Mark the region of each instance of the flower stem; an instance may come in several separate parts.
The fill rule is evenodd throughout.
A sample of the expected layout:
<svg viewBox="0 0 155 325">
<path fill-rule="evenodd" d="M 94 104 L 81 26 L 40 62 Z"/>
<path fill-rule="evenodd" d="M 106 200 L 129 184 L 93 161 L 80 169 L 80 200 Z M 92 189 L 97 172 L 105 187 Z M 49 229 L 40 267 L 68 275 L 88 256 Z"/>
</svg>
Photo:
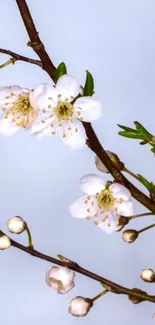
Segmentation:
<svg viewBox="0 0 155 325">
<path fill-rule="evenodd" d="M 28 227 L 27 228 L 26 230 L 27 232 L 29 245 L 28 247 L 30 248 L 34 248 L 33 247 L 32 234 L 31 233 Z"/>
<path fill-rule="evenodd" d="M 99 294 L 90 300 L 92 300 L 94 302 L 95 301 L 110 291 L 107 289 L 106 289 Z"/>
<path fill-rule="evenodd" d="M 148 212 L 150 213 L 145 213 L 139 214 L 132 216 L 127 217 L 128 220 L 132 220 L 137 218 L 145 216 L 148 216 L 153 215 L 151 216 L 155 215 L 154 213 Z"/>
<path fill-rule="evenodd" d="M 154 227 L 155 227 L 155 224 L 153 224 L 149 226 L 142 229 L 138 231 L 138 235 L 139 234 L 145 231 Z"/>
<path fill-rule="evenodd" d="M 138 176 L 131 171 L 125 167 L 124 166 L 123 171 L 127 173 L 131 176 L 138 180 L 139 182 L 139 180 Z"/>
<path fill-rule="evenodd" d="M 1 65 L 0 64 L 0 69 L 5 67 L 11 64 L 14 64 L 14 60 L 12 58 L 5 63 Z"/>
</svg>

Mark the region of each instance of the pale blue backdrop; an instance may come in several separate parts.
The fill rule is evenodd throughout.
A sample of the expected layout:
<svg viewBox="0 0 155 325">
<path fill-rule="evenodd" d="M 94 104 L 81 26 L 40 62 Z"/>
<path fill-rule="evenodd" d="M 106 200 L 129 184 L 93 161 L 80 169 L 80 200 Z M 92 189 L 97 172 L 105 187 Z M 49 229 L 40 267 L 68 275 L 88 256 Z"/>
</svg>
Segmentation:
<svg viewBox="0 0 155 325">
<path fill-rule="evenodd" d="M 138 142 L 119 137 L 117 123 L 132 126 L 133 120 L 139 120 L 154 134 L 155 104 L 155 4 L 153 0 L 116 0 L 82 0 L 32 1 L 28 2 L 41 37 L 56 66 L 63 60 L 67 64 L 69 73 L 75 75 L 83 84 L 86 69 L 90 70 L 95 77 L 96 96 L 103 101 L 104 109 L 103 119 L 94 123 L 94 127 L 104 146 L 117 153 L 130 169 L 143 175 L 150 180 L 155 181 L 154 176 L 155 160 L 148 147 L 140 147 Z M 36 249 L 53 256 L 60 253 L 78 262 L 84 267 L 131 288 L 139 287 L 153 294 L 155 293 L 154 285 L 144 284 L 140 278 L 141 269 L 148 267 L 155 268 L 154 249 L 154 229 L 147 232 L 131 245 L 123 243 L 120 232 L 108 236 L 88 222 L 70 218 L 68 205 L 81 194 L 79 187 L 79 178 L 87 173 L 98 173 L 95 168 L 93 153 L 86 148 L 80 152 L 72 152 L 56 138 L 44 138 L 41 142 L 31 138 L 28 133 L 22 131 L 9 138 L 0 137 L 0 227 L 6 231 L 6 222 L 8 218 L 19 215 L 25 218 L 31 228 Z M 125 296 L 118 296 L 110 294 L 98 301 L 87 317 L 79 319 L 70 316 L 67 311 L 69 300 L 76 295 L 92 297 L 101 290 L 100 285 L 96 282 L 77 274 L 76 279 L 76 287 L 69 294 L 62 296 L 45 285 L 45 274 L 51 263 L 34 258 L 12 247 L 9 251 L 0 252 L 0 317 L 2 325 L 28 325 L 32 324 L 43 325 L 57 324 L 64 325 L 82 324 L 91 325 L 97 324 L 122 325 L 153 324 L 152 315 L 155 310 L 155 305 L 146 302 L 138 305 L 131 304 Z M 28 38 L 14 0 L 0 0 L 1 19 L 0 46 L 31 57 L 36 57 L 31 48 L 27 47 Z M 32 88 L 38 82 L 50 82 L 48 75 L 36 66 L 19 62 L 0 71 L 0 85 L 16 84 Z M 137 230 L 149 224 L 155 217 L 147 217 L 132 224 Z M 14 238 L 26 244 L 26 235 Z M 7 60 L 7 56 L 0 55 L 0 64 Z M 137 204 L 137 212 L 143 212 L 144 208 Z"/>
</svg>

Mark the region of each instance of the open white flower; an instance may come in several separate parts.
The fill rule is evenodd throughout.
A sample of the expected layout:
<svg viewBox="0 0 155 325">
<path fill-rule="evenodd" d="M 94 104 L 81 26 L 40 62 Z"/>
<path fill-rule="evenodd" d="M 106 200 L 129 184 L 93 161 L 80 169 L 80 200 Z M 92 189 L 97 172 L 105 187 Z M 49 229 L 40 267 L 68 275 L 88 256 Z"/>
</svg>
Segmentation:
<svg viewBox="0 0 155 325">
<path fill-rule="evenodd" d="M 81 189 L 87 194 L 75 201 L 70 207 L 70 211 L 73 217 L 81 218 L 85 218 L 88 220 L 93 219 L 95 225 L 96 225 L 108 233 L 114 232 L 118 224 L 120 215 L 129 216 L 133 214 L 134 207 L 131 199 L 131 195 L 129 190 L 125 187 L 118 183 L 114 183 L 110 185 L 98 176 L 93 174 L 89 174 L 80 179 L 80 183 Z"/>
<path fill-rule="evenodd" d="M 0 87 L 0 109 L 1 113 L 0 118 L 0 135 L 6 136 L 10 136 L 13 134 L 21 127 L 25 129 L 29 128 L 36 117 L 36 113 L 35 111 L 30 104 L 29 97 L 29 90 L 18 86 L 10 86 L 8 87 Z"/>
<path fill-rule="evenodd" d="M 53 266 L 46 274 L 46 284 L 58 290 L 56 291 L 61 294 L 64 294 L 70 291 L 74 286 L 75 285 L 74 282 L 75 273 L 71 270 L 66 267 L 59 267 Z"/>
<path fill-rule="evenodd" d="M 86 316 L 88 313 L 90 309 L 93 305 L 93 301 L 91 299 L 82 297 L 80 296 L 76 296 L 78 297 L 73 298 L 70 302 L 68 310 L 70 314 L 71 314 L 78 317 Z"/>
<path fill-rule="evenodd" d="M 102 105 L 91 97 L 87 96 L 78 98 L 73 102 L 76 97 L 81 93 L 81 88 L 77 80 L 72 76 L 67 74 L 60 77 L 55 87 L 51 85 L 45 84 L 41 84 L 36 87 L 30 94 L 30 102 L 33 108 L 38 111 L 38 116 L 33 125 L 31 129 L 31 133 L 35 135 L 37 138 L 41 138 L 46 135 L 51 135 L 58 134 L 66 145 L 69 145 L 72 149 L 81 148 L 85 145 L 86 135 L 82 124 L 79 120 L 89 122 L 95 120 L 101 117 L 102 113 Z"/>
</svg>

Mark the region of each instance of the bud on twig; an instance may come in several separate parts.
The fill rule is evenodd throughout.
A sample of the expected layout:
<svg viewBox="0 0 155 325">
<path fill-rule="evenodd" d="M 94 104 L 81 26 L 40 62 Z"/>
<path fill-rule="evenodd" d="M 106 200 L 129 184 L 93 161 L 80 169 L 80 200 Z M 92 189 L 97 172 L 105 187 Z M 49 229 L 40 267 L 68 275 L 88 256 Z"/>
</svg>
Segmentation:
<svg viewBox="0 0 155 325">
<path fill-rule="evenodd" d="M 138 237 L 138 232 L 136 230 L 128 229 L 129 230 L 125 230 L 122 235 L 122 238 L 125 242 L 130 243 L 134 242 Z"/>
<path fill-rule="evenodd" d="M 155 274 L 153 270 L 151 269 L 144 269 L 141 273 L 141 279 L 146 282 L 151 282 L 149 283 L 155 282 Z"/>
<path fill-rule="evenodd" d="M 68 312 L 74 316 L 80 317 L 85 316 L 86 316 L 93 305 L 93 301 L 91 299 L 82 297 L 80 296 L 78 296 L 74 298 L 70 301 Z"/>
<path fill-rule="evenodd" d="M 73 288 L 75 284 L 74 281 L 75 273 L 71 270 L 66 267 L 59 267 L 53 266 L 46 274 L 46 281 L 47 285 L 52 287 L 52 288 L 56 289 L 58 293 L 63 294 L 67 293 L 68 292 Z"/>
<path fill-rule="evenodd" d="M 120 171 L 122 171 L 124 167 L 124 165 L 120 160 L 116 154 L 112 152 L 107 150 L 106 152 L 111 160 L 112 160 L 115 165 L 119 170 Z M 98 156 L 95 156 L 95 160 L 96 168 L 100 171 L 104 173 L 109 173 L 108 169 L 107 169 Z"/>
<path fill-rule="evenodd" d="M 17 216 L 16 217 L 9 219 L 7 223 L 8 229 L 11 233 L 18 234 L 20 234 L 27 229 L 27 225 L 26 223 L 21 217 Z"/>
<path fill-rule="evenodd" d="M 4 250 L 9 248 L 11 246 L 11 242 L 8 236 L 7 236 L 0 232 L 0 250 Z"/>
<path fill-rule="evenodd" d="M 118 225 L 115 230 L 117 232 L 121 231 L 129 222 L 129 218 L 128 217 L 120 216 Z"/>
</svg>

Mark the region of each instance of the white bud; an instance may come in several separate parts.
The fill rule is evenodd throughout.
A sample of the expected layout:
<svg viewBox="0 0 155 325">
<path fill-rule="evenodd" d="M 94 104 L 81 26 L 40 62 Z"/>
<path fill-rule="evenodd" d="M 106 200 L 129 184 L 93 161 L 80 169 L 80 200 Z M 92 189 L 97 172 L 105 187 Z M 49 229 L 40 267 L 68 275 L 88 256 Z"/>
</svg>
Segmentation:
<svg viewBox="0 0 155 325">
<path fill-rule="evenodd" d="M 127 229 L 129 230 L 125 230 L 122 235 L 122 238 L 125 242 L 130 243 L 134 242 L 137 238 L 138 236 L 138 232 L 135 230 Z"/>
<path fill-rule="evenodd" d="M 78 297 L 73 298 L 70 302 L 68 310 L 70 314 L 71 314 L 78 317 L 86 316 L 88 313 L 90 309 L 93 305 L 93 301 L 91 299 L 82 297 L 80 296 L 76 296 Z"/>
<path fill-rule="evenodd" d="M 64 294 L 68 292 L 73 288 L 75 284 L 74 281 L 75 273 L 71 270 L 66 267 L 57 267 L 53 266 L 46 274 L 46 281 L 47 285 L 56 289 L 58 293 L 63 294 Z"/>
<path fill-rule="evenodd" d="M 18 217 L 16 217 L 9 219 L 7 223 L 8 229 L 11 233 L 20 234 L 24 231 L 26 230 L 27 226 L 25 222 L 22 218 L 17 216 Z"/>
<path fill-rule="evenodd" d="M 8 236 L 5 235 L 0 233 L 0 250 L 4 250 L 10 247 L 11 246 L 11 242 Z"/>
<path fill-rule="evenodd" d="M 124 165 L 120 160 L 116 154 L 108 150 L 106 152 L 109 157 L 113 162 L 117 168 L 121 171 L 123 170 L 124 166 Z M 106 167 L 102 162 L 98 156 L 95 156 L 95 160 L 96 168 L 100 171 L 104 173 L 109 173 L 108 169 Z"/>
<path fill-rule="evenodd" d="M 155 274 L 153 270 L 151 269 L 144 269 L 141 273 L 141 277 L 143 281 L 148 282 L 155 282 Z"/>
</svg>

